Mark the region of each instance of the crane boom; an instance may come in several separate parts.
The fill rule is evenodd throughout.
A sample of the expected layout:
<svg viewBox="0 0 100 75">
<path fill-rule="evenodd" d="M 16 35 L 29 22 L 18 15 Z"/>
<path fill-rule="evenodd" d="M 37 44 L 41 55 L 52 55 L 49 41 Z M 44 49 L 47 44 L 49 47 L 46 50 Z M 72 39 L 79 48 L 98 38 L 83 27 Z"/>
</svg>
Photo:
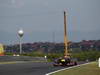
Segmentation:
<svg viewBox="0 0 100 75">
<path fill-rule="evenodd" d="M 69 57 L 68 48 L 68 40 L 67 33 L 67 29 L 66 26 L 67 28 L 66 24 L 67 26 L 66 21 L 66 12 L 64 10 L 64 56 Z"/>
</svg>

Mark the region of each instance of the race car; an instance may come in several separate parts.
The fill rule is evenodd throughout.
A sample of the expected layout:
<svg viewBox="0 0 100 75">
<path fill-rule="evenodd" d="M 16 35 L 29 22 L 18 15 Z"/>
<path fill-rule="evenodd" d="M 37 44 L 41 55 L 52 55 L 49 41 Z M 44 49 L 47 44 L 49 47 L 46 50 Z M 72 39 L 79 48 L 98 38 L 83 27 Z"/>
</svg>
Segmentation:
<svg viewBox="0 0 100 75">
<path fill-rule="evenodd" d="M 76 59 L 68 58 L 57 58 L 59 59 L 55 59 L 53 65 L 54 66 L 73 66 L 77 65 L 77 60 Z"/>
</svg>

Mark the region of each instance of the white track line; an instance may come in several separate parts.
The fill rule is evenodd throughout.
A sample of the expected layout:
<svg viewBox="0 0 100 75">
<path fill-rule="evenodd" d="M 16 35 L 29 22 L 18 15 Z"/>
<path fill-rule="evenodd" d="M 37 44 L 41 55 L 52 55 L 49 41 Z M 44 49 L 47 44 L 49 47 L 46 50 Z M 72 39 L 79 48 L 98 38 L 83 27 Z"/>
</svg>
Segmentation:
<svg viewBox="0 0 100 75">
<path fill-rule="evenodd" d="M 82 64 L 75 66 L 70 67 L 62 69 L 52 72 L 46 74 L 44 75 L 48 75 L 61 71 L 73 68 L 85 65 L 92 63 L 94 62 L 90 62 L 88 63 Z"/>
</svg>

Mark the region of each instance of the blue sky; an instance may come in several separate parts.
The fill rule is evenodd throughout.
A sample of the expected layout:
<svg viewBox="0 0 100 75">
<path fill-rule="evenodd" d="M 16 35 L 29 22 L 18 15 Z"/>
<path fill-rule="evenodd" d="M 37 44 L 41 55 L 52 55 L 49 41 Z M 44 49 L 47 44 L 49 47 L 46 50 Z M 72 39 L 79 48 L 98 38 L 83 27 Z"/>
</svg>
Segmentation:
<svg viewBox="0 0 100 75">
<path fill-rule="evenodd" d="M 35 42 L 44 41 L 42 42 L 48 41 L 52 42 L 54 37 L 53 35 L 55 32 L 55 41 L 58 42 L 63 42 L 63 11 L 66 10 L 67 10 L 68 20 L 68 36 L 69 40 L 73 41 L 88 40 L 96 40 L 100 39 L 100 4 L 100 0 L 0 0 L 0 43 L 9 44 L 18 43 L 18 36 L 17 32 L 21 27 L 24 31 L 23 42 Z"/>
</svg>

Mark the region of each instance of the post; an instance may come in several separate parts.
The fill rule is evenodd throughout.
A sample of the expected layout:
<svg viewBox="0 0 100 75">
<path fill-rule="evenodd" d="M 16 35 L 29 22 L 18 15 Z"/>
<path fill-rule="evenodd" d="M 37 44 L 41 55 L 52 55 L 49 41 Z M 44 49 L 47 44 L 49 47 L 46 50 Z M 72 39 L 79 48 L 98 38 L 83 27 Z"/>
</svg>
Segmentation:
<svg viewBox="0 0 100 75">
<path fill-rule="evenodd" d="M 44 57 L 47 63 L 47 56 L 44 56 Z"/>
<path fill-rule="evenodd" d="M 21 41 L 22 37 L 18 38 L 20 39 L 19 43 L 20 41 L 20 54 L 22 54 L 22 45 Z"/>
<path fill-rule="evenodd" d="M 98 65 L 100 69 L 100 56 L 98 61 L 99 65 Z"/>
</svg>

